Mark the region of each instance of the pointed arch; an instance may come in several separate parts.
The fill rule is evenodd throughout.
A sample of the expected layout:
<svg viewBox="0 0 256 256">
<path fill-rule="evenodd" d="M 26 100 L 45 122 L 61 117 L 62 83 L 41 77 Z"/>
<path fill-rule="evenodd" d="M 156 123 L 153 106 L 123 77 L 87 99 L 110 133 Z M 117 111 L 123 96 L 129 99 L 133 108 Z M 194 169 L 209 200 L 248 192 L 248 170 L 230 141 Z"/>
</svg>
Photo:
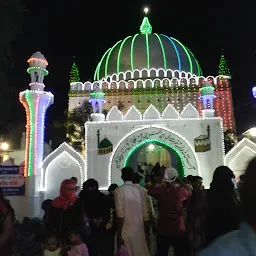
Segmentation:
<svg viewBox="0 0 256 256">
<path fill-rule="evenodd" d="M 68 155 L 79 165 L 80 169 L 81 183 L 87 179 L 87 175 L 85 172 L 86 168 L 86 164 L 84 160 L 80 154 L 76 151 L 69 145 L 65 142 L 63 143 L 46 157 L 42 164 L 41 169 L 41 177 L 40 186 L 42 191 L 45 191 L 47 188 L 46 180 L 48 168 L 51 163 L 59 156 L 64 153 L 66 153 Z"/>
</svg>

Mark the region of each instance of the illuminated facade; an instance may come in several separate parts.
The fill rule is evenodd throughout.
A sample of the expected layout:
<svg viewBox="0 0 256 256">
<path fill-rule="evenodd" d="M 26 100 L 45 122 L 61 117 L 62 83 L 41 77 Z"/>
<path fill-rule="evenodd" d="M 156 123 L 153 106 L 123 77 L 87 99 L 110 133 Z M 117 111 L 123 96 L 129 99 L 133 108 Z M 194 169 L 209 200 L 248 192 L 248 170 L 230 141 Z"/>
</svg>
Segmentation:
<svg viewBox="0 0 256 256">
<path fill-rule="evenodd" d="M 222 117 L 223 121 L 224 129 L 235 129 L 235 124 L 232 97 L 232 89 L 230 83 L 230 74 L 224 57 L 222 54 L 220 63 L 218 76 L 212 76 L 204 77 L 200 66 L 196 58 L 189 49 L 176 39 L 162 34 L 153 33 L 152 28 L 147 17 L 145 17 L 140 27 L 140 33 L 127 37 L 123 40 L 118 41 L 114 46 L 107 50 L 97 65 L 94 76 L 94 82 L 88 82 L 82 83 L 78 80 L 72 78 L 70 82 L 69 103 L 69 111 L 76 107 L 86 99 L 89 100 L 90 94 L 99 87 L 104 91 L 106 102 L 102 108 L 109 110 L 114 106 L 120 106 L 119 109 L 125 114 L 131 106 L 135 106 L 142 113 L 152 104 L 161 112 L 165 109 L 168 104 L 172 104 L 180 113 L 187 104 L 191 103 L 199 112 L 202 117 L 202 104 L 199 98 L 200 94 L 200 89 L 206 83 L 214 86 L 216 99 L 214 101 L 215 116 Z"/>
</svg>

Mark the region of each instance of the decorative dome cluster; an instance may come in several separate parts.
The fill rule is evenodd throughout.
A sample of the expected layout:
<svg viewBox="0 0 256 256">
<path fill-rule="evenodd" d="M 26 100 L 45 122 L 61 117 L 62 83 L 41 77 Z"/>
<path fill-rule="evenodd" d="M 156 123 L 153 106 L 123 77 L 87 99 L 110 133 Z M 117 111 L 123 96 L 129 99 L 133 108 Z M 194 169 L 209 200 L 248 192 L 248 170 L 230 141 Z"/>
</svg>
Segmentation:
<svg viewBox="0 0 256 256">
<path fill-rule="evenodd" d="M 193 54 L 189 49 L 176 39 L 162 34 L 152 33 L 152 27 L 147 17 L 144 17 L 143 21 L 140 27 L 140 33 L 133 36 L 129 36 L 124 39 L 117 42 L 114 46 L 107 50 L 98 64 L 94 76 L 94 80 L 100 80 L 109 76 L 123 72 L 147 69 L 152 69 L 177 70 L 181 72 L 183 71 L 192 75 L 200 76 L 202 73 L 201 69 L 197 60 Z"/>
</svg>

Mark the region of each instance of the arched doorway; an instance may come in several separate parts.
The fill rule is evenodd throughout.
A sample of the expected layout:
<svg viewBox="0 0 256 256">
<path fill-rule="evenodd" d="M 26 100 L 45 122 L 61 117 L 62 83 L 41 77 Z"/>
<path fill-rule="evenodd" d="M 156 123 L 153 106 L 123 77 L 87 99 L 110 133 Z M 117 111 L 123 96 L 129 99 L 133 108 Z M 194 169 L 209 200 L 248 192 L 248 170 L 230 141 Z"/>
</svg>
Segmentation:
<svg viewBox="0 0 256 256">
<path fill-rule="evenodd" d="M 153 166 L 157 163 L 166 167 L 174 167 L 178 172 L 180 177 L 184 177 L 185 173 L 184 163 L 181 157 L 177 151 L 169 144 L 159 141 L 153 139 L 149 139 L 140 143 L 132 148 L 129 152 L 125 160 L 124 166 L 132 167 L 135 171 L 137 168 L 137 164 L 142 165 L 146 163 Z"/>
<path fill-rule="evenodd" d="M 181 176 L 190 175 L 200 175 L 199 165 L 194 151 L 191 145 L 187 140 L 177 133 L 164 127 L 150 126 L 151 127 L 142 128 L 135 130 L 124 137 L 115 148 L 112 155 L 110 159 L 109 170 L 109 183 L 113 183 L 122 184 L 121 175 L 120 171 L 124 166 L 129 164 L 129 159 L 134 153 L 136 149 L 150 142 L 163 146 L 167 149 L 173 154 L 178 154 L 178 158 L 182 165 L 179 169 Z"/>
</svg>

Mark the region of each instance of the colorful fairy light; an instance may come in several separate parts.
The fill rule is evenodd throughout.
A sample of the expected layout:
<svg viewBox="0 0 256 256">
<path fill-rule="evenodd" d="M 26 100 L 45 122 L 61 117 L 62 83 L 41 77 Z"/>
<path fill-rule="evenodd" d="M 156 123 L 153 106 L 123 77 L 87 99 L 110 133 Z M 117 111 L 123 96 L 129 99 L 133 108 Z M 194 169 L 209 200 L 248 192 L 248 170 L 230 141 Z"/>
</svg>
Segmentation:
<svg viewBox="0 0 256 256">
<path fill-rule="evenodd" d="M 26 125 L 25 155 L 24 177 L 27 177 L 37 175 L 37 171 L 43 159 L 44 143 L 44 130 L 45 114 L 47 109 L 53 102 L 53 94 L 50 92 L 44 92 L 44 85 L 43 81 L 48 72 L 45 68 L 48 64 L 44 57 L 40 52 L 36 52 L 28 61 L 30 67 L 26 70 L 31 76 L 30 90 L 26 90 L 22 92 L 20 92 L 19 97 L 20 102 L 22 103 L 25 109 L 27 122 Z"/>
<path fill-rule="evenodd" d="M 25 154 L 25 159 L 24 176 L 26 177 L 34 175 L 37 175 L 37 168 L 40 161 L 42 161 L 43 155 L 43 149 L 41 145 L 44 143 L 44 135 L 43 137 L 44 129 L 45 110 L 53 103 L 53 95 L 49 92 L 27 90 L 20 93 L 20 101 L 25 108 L 27 118 L 26 131 Z"/>
<path fill-rule="evenodd" d="M 33 58 L 35 57 L 28 59 L 27 63 L 28 62 L 29 63 L 34 61 L 43 62 L 47 67 L 48 63 L 46 60 L 38 58 Z"/>
</svg>

